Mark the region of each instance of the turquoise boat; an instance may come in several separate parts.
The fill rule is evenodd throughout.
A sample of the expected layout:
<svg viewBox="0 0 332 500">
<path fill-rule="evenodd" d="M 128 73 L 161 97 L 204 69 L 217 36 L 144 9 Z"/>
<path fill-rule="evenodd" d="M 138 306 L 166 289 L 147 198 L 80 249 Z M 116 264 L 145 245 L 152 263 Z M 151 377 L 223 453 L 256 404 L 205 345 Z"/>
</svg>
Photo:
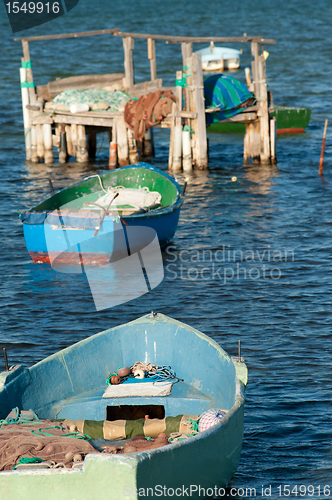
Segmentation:
<svg viewBox="0 0 332 500">
<path fill-rule="evenodd" d="M 43 360 L 30 368 L 14 367 L 0 374 L 0 418 L 4 419 L 15 406 L 22 410 L 32 409 L 40 419 L 80 421 L 98 422 L 107 422 L 114 427 L 128 421 L 128 410 L 132 410 L 131 429 L 137 416 L 148 413 L 151 420 L 143 420 L 149 428 L 175 417 L 189 417 L 186 421 L 201 423 L 204 415 L 214 409 L 224 416 L 198 432 L 155 449 L 117 454 L 95 452 L 87 454 L 83 462 L 74 468 L 40 468 L 41 464 L 35 464 L 28 468 L 0 471 L 0 490 L 5 498 L 12 500 L 107 500 L 118 500 L 126 496 L 133 499 L 154 494 L 160 498 L 179 497 L 203 498 L 214 491 L 220 494 L 232 478 L 239 464 L 243 438 L 244 418 L 244 392 L 247 382 L 247 367 L 241 358 L 232 358 L 212 339 L 188 325 L 161 314 L 151 313 L 126 324 L 106 330 L 69 347 Z M 129 392 L 134 384 L 106 385 L 106 381 L 118 367 L 130 366 L 137 361 L 154 364 L 159 367 L 168 366 L 177 376 L 168 395 L 161 393 L 149 396 L 146 388 L 139 396 Z M 130 393 L 106 394 L 106 390 L 122 387 Z M 144 386 L 145 378 L 135 385 Z"/>
<path fill-rule="evenodd" d="M 157 234 L 160 246 L 165 246 L 174 236 L 178 223 L 180 212 L 184 199 L 184 190 L 174 179 L 166 173 L 144 162 L 141 162 L 130 166 L 119 168 L 102 175 L 93 175 L 54 194 L 30 209 L 22 211 L 20 217 L 23 223 L 23 229 L 26 246 L 30 256 L 34 262 L 67 264 L 80 265 L 83 256 L 84 263 L 103 264 L 116 255 L 120 258 L 128 254 L 127 250 L 132 251 L 145 248 Z"/>
</svg>

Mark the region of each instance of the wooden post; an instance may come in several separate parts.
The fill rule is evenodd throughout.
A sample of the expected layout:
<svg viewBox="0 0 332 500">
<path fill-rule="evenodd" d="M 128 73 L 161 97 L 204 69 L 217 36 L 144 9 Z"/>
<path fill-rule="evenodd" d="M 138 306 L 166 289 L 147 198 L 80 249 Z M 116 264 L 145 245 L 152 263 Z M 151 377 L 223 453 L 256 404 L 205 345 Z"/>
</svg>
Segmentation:
<svg viewBox="0 0 332 500">
<path fill-rule="evenodd" d="M 131 37 L 123 37 L 124 57 L 124 69 L 125 71 L 124 86 L 127 90 L 134 86 L 134 75 L 133 56 L 132 52 L 134 47 L 134 39 Z"/>
<path fill-rule="evenodd" d="M 153 128 L 149 128 L 144 134 L 143 141 L 143 156 L 148 157 L 154 156 L 154 141 Z"/>
<path fill-rule="evenodd" d="M 112 169 L 116 168 L 117 164 L 117 148 L 116 127 L 116 123 L 114 119 L 113 121 L 113 125 L 112 129 L 108 131 L 109 145 L 109 168 Z"/>
<path fill-rule="evenodd" d="M 116 122 L 117 143 L 118 155 L 118 162 L 120 167 L 125 166 L 129 164 L 129 153 L 128 146 L 127 131 L 123 115 L 122 117 L 117 117 Z"/>
<path fill-rule="evenodd" d="M 89 132 L 88 137 L 88 154 L 89 158 L 95 158 L 96 156 L 97 141 L 96 132 Z"/>
<path fill-rule="evenodd" d="M 183 62 L 183 70 L 185 70 L 187 66 L 187 59 L 191 57 L 192 55 L 192 42 L 182 42 L 181 45 L 182 56 Z"/>
<path fill-rule="evenodd" d="M 31 65 L 30 54 L 29 49 L 29 45 L 28 41 L 23 39 L 22 42 L 22 46 L 24 58 L 24 61 L 27 66 L 26 71 L 26 80 L 29 84 L 33 84 L 33 86 L 28 88 L 29 92 L 29 98 L 30 104 L 34 104 L 37 100 L 34 84 L 33 79 L 33 75 Z"/>
<path fill-rule="evenodd" d="M 199 53 L 194 53 L 192 57 L 193 91 L 194 109 L 197 113 L 197 127 L 195 140 L 196 142 L 196 162 L 195 166 L 200 169 L 204 169 L 207 168 L 207 146 L 206 125 L 205 114 L 204 95 L 203 78 L 201 54 Z"/>
<path fill-rule="evenodd" d="M 326 118 L 325 123 L 323 137 L 321 150 L 320 161 L 319 170 L 319 174 L 322 175 L 323 173 L 323 166 L 324 156 L 326 141 L 326 136 L 328 121 Z"/>
<path fill-rule="evenodd" d="M 82 163 L 87 162 L 88 160 L 87 142 L 86 139 L 85 126 L 81 125 L 77 125 L 77 137 L 78 143 L 77 158 L 77 162 Z"/>
<path fill-rule="evenodd" d="M 24 126 L 24 132 L 26 152 L 26 159 L 31 161 L 31 134 L 30 119 L 30 115 L 29 111 L 26 106 L 29 104 L 29 93 L 28 88 L 22 86 L 26 80 L 26 68 L 20 68 L 21 95 L 22 101 L 23 120 Z"/>
<path fill-rule="evenodd" d="M 128 145 L 129 155 L 129 162 L 130 164 L 134 164 L 138 162 L 139 160 L 139 155 L 136 146 L 136 142 L 134 138 L 134 133 L 132 129 L 131 128 L 127 128 Z"/>
<path fill-rule="evenodd" d="M 183 130 L 182 133 L 182 144 L 183 166 L 183 170 L 186 171 L 191 171 L 192 169 L 191 148 L 191 136 L 189 128 L 188 130 Z"/>
<path fill-rule="evenodd" d="M 261 128 L 260 126 L 261 142 L 261 163 L 270 163 L 271 159 L 270 142 L 270 128 L 269 130 L 270 123 L 268 107 L 268 97 L 266 79 L 266 64 L 265 59 L 263 53 L 259 57 L 259 71 L 260 89 L 260 93 L 261 113 L 260 120 Z"/>
<path fill-rule="evenodd" d="M 39 159 L 38 160 L 37 149 L 37 130 L 36 125 L 32 125 L 34 126 L 31 126 L 31 161 L 35 163 L 38 163 Z M 32 113 L 31 116 L 32 118 Z"/>
<path fill-rule="evenodd" d="M 170 135 L 169 154 L 169 155 L 168 167 L 171 171 L 173 167 L 173 149 L 174 137 L 175 117 L 176 107 L 176 103 L 173 103 L 172 106 L 171 122 Z"/>
<path fill-rule="evenodd" d="M 246 128 L 244 140 L 244 162 L 249 162 L 249 158 L 253 158 L 253 163 L 260 163 L 260 124 L 258 119 L 251 123 L 246 123 Z"/>
<path fill-rule="evenodd" d="M 193 92 L 193 86 L 192 63 L 192 55 L 186 61 L 186 66 L 190 68 L 185 74 L 186 86 L 186 90 L 188 94 L 188 98 L 186 102 L 185 101 L 186 106 L 186 110 L 195 111 L 196 109 L 196 105 Z M 197 119 L 185 119 L 185 125 L 190 127 L 191 143 L 191 149 L 192 165 L 196 165 L 196 148 L 197 126 Z"/>
<path fill-rule="evenodd" d="M 50 164 L 50 163 L 54 163 L 53 148 L 52 135 L 52 129 L 51 124 L 43 124 L 44 149 L 44 151 L 45 163 Z"/>
<path fill-rule="evenodd" d="M 71 125 L 65 125 L 66 140 L 67 148 L 67 152 L 69 156 L 74 156 L 73 150 L 73 146 L 71 130 Z"/>
<path fill-rule="evenodd" d="M 148 58 L 150 61 L 150 65 L 151 81 L 153 81 L 157 79 L 156 63 L 155 44 L 155 40 L 151 38 L 148 38 L 147 42 L 148 50 Z"/>
<path fill-rule="evenodd" d="M 40 161 L 44 159 L 44 143 L 43 126 L 42 124 L 38 124 L 37 126 L 36 124 L 37 138 L 37 156 L 39 160 Z"/>
<path fill-rule="evenodd" d="M 60 127 L 60 144 L 59 159 L 59 163 L 63 163 L 67 162 L 68 157 L 67 152 L 67 147 L 66 136 L 65 127 L 66 126 L 62 125 Z"/>
<path fill-rule="evenodd" d="M 271 156 L 271 161 L 272 165 L 277 163 L 276 152 L 276 135 L 277 131 L 276 118 L 274 117 L 270 119 L 270 136 Z"/>
<path fill-rule="evenodd" d="M 77 156 L 78 152 L 78 139 L 77 128 L 77 124 L 72 124 L 70 125 L 71 131 L 71 138 L 72 150 L 71 154 L 73 157 Z"/>
<path fill-rule="evenodd" d="M 252 63 L 253 84 L 255 96 L 257 98 L 259 107 L 258 114 L 260 126 L 260 161 L 263 163 L 270 163 L 270 133 L 269 128 L 270 120 L 269 122 L 268 99 L 266 81 L 266 68 L 264 55 L 259 55 L 259 42 L 251 42 L 251 49 L 254 59 Z M 258 132 L 258 126 L 254 133 Z"/>
<path fill-rule="evenodd" d="M 246 67 L 245 70 L 245 74 L 247 86 L 249 91 L 253 92 L 254 90 L 253 85 L 251 81 L 251 75 L 250 68 Z"/>
<path fill-rule="evenodd" d="M 181 45 L 183 64 L 183 70 L 186 80 L 188 85 L 188 75 L 192 75 L 192 43 L 182 42 Z M 183 109 L 187 111 L 191 110 L 190 105 L 190 91 L 188 87 L 184 88 L 183 96 L 184 104 Z M 185 118 L 185 124 L 186 126 L 190 125 L 189 120 Z"/>
</svg>

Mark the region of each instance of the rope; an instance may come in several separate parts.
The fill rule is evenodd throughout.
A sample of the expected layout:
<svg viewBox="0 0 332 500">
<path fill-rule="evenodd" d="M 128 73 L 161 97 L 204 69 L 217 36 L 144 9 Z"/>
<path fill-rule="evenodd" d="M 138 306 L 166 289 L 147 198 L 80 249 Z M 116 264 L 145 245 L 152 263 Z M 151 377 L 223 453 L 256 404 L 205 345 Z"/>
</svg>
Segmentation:
<svg viewBox="0 0 332 500">
<path fill-rule="evenodd" d="M 188 419 L 187 418 L 187 422 L 191 422 L 191 431 L 195 433 L 198 433 L 199 431 L 199 427 L 198 420 Z"/>
<path fill-rule="evenodd" d="M 178 378 L 175 373 L 174 370 L 172 370 L 170 366 L 158 366 L 156 370 L 154 371 L 150 371 L 146 373 L 146 377 L 150 379 L 156 380 L 163 380 L 163 381 L 175 379 L 178 381 L 183 381 L 183 379 Z"/>
<path fill-rule="evenodd" d="M 17 463 L 12 469 L 13 470 L 15 470 L 18 465 L 21 464 L 31 464 L 44 462 L 45 460 L 41 458 L 37 457 L 31 457 L 33 458 L 25 457 L 21 457 Z"/>
<path fill-rule="evenodd" d="M 45 432 L 44 432 L 47 428 L 47 430 L 52 429 L 59 429 L 63 430 L 61 426 L 54 425 L 56 426 L 47 427 L 38 429 L 38 431 L 37 432 L 32 430 L 31 433 L 37 436 L 61 437 L 73 437 L 77 439 L 88 440 L 92 439 L 91 438 L 91 437 L 83 433 L 76 433 L 74 432 L 57 436 L 53 434 Z"/>
<path fill-rule="evenodd" d="M 107 192 L 104 187 L 102 183 L 101 178 L 99 174 L 94 174 L 96 175 L 89 176 L 84 178 L 83 180 L 87 180 L 94 177 L 98 177 L 102 190 L 106 193 L 107 193 Z"/>
</svg>

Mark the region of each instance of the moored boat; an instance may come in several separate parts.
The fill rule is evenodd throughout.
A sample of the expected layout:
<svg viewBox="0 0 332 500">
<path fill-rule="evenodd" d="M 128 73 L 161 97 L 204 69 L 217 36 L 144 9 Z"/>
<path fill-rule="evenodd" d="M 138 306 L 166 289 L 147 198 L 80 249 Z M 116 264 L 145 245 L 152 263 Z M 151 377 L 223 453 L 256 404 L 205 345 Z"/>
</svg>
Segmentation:
<svg viewBox="0 0 332 500">
<path fill-rule="evenodd" d="M 209 72 L 213 71 L 234 70 L 240 68 L 241 51 L 231 48 L 214 46 L 214 42 L 210 42 L 210 46 L 206 48 L 197 51 L 197 53 L 200 53 L 202 57 L 202 67 L 203 71 Z"/>
<path fill-rule="evenodd" d="M 61 469 L 34 463 L 29 471 L 24 464 L 14 470 L 0 472 L 0 490 L 10 493 L 10 500 L 43 500 L 66 500 L 77 498 L 84 500 L 117 499 L 128 496 L 133 499 L 154 494 L 161 498 L 167 498 L 177 492 L 176 496 L 198 498 L 205 497 L 203 491 L 215 492 L 227 485 L 235 473 L 239 462 L 243 438 L 244 390 L 247 383 L 247 368 L 242 359 L 232 358 L 212 339 L 191 327 L 161 314 L 152 313 L 129 323 L 104 331 L 59 352 L 29 368 L 18 367 L 0 374 L 0 418 L 4 420 L 13 407 L 18 407 L 22 410 L 32 409 L 40 419 L 56 419 L 60 427 L 63 420 L 85 432 L 88 426 L 91 432 L 99 426 L 109 433 L 115 432 L 126 439 L 136 426 L 150 440 L 161 432 L 170 441 L 157 448 L 135 451 L 125 444 L 121 453 L 88 453 L 78 467 Z M 141 386 L 150 381 L 144 378 L 132 384 L 130 378 L 119 385 L 108 385 L 112 389 L 127 385 L 126 396 L 107 394 L 105 382 L 119 366 L 128 367 L 138 360 L 175 373 L 168 380 L 172 385 L 168 394 L 150 395 L 146 389 L 140 397 L 127 386 Z M 43 449 L 43 436 L 41 432 L 35 456 Z M 154 388 L 166 381 L 153 379 Z M 178 429 L 179 439 L 170 437 Z M 8 440 L 8 432 L 3 431 L 3 438 Z M 121 439 L 113 442 L 119 447 Z M 50 448 L 50 461 L 54 450 Z M 184 424 L 189 431 L 181 429 Z"/>
<path fill-rule="evenodd" d="M 21 213 L 20 217 L 22 221 L 26 246 L 33 261 L 50 263 L 54 260 L 71 263 L 76 261 L 80 255 L 84 256 L 85 262 L 100 263 L 106 262 L 117 252 L 121 252 L 125 243 L 124 231 L 134 231 L 135 235 L 131 240 L 136 239 L 137 248 L 143 248 L 152 238 L 150 234 L 156 234 L 162 247 L 174 236 L 179 219 L 180 209 L 184 199 L 182 187 L 168 174 L 146 163 L 141 162 L 130 166 L 117 169 L 102 175 L 93 175 L 78 183 L 65 188 L 33 207 Z"/>
<path fill-rule="evenodd" d="M 276 118 L 277 126 L 277 134 L 286 134 L 303 133 L 309 124 L 311 115 L 311 108 L 295 108 L 280 106 L 274 104 L 271 108 L 271 116 Z M 207 132 L 234 133 L 245 133 L 245 124 L 241 123 L 233 122 L 230 120 L 223 120 L 225 121 L 216 122 L 208 125 Z"/>
</svg>

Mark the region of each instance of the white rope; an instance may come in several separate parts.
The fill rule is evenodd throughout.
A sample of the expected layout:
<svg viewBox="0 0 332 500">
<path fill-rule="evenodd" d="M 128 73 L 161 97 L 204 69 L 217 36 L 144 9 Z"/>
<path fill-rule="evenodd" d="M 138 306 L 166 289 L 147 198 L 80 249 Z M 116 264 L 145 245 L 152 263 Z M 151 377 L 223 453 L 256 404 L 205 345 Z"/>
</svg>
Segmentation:
<svg viewBox="0 0 332 500">
<path fill-rule="evenodd" d="M 102 190 L 106 193 L 107 193 L 107 192 L 103 186 L 100 175 L 98 174 L 94 174 L 96 175 L 89 176 L 84 178 L 83 180 L 87 180 L 94 177 L 98 177 Z"/>
</svg>

